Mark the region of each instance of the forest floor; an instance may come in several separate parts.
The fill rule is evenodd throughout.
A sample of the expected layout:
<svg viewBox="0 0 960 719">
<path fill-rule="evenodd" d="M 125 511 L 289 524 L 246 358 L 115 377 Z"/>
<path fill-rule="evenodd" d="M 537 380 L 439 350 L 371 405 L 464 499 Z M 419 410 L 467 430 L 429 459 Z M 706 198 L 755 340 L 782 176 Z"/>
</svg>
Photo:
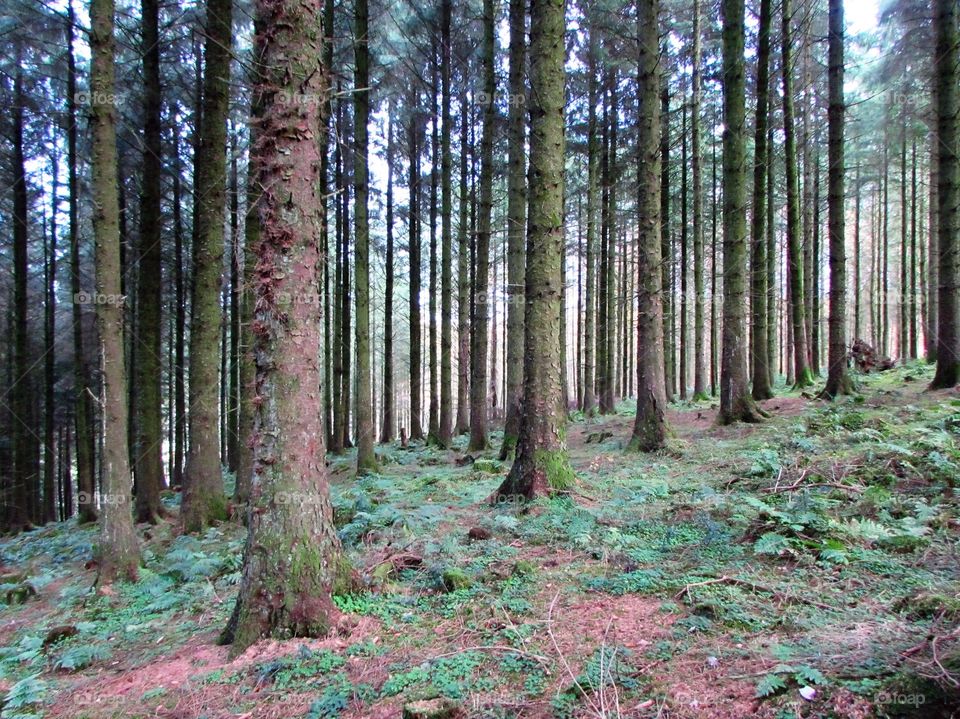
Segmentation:
<svg viewBox="0 0 960 719">
<path fill-rule="evenodd" d="M 2 573 L 23 573 L 36 595 L 0 609 L 0 696 L 7 695 L 2 717 L 395 718 L 414 701 L 449 699 L 465 717 L 947 717 L 960 706 L 960 505 L 950 488 L 960 479 L 960 393 L 924 391 L 933 369 L 918 363 L 859 379 L 859 394 L 830 404 L 786 392 L 764 405 L 773 417 L 762 425 L 715 427 L 713 402 L 677 404 L 669 414 L 675 433 L 669 450 L 650 456 L 625 454 L 634 406 L 625 402 L 614 416 L 586 420 L 575 416 L 567 437 L 578 481 L 570 494 L 522 508 L 486 504 L 506 469 L 488 453 L 461 467 L 462 446 L 448 452 L 421 446 L 379 448 L 382 473 L 354 481 L 350 455 L 330 459 L 336 517 L 344 544 L 369 590 L 336 599 L 343 614 L 331 639 L 261 642 L 234 659 L 214 642 L 230 613 L 238 583 L 244 530 L 229 522 L 200 536 L 177 536 L 174 522 L 139 528 L 146 560 L 139 584 L 117 584 L 109 595 L 91 590 L 96 572 L 89 565 L 96 530 L 69 522 L 0 541 Z"/>
</svg>

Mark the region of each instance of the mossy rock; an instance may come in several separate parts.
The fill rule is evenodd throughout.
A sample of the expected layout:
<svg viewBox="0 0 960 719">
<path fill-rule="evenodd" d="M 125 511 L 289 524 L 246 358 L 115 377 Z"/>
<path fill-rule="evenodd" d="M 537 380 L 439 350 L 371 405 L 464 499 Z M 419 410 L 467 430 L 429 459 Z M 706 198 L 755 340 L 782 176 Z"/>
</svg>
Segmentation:
<svg viewBox="0 0 960 719">
<path fill-rule="evenodd" d="M 535 574 L 537 570 L 536 564 L 528 560 L 518 560 L 513 566 L 511 572 L 512 576 L 530 576 Z"/>
<path fill-rule="evenodd" d="M 403 719 L 454 719 L 462 715 L 459 707 L 456 703 L 449 699 L 442 697 L 438 698 L 421 700 L 408 703 L 404 706 L 402 715 Z"/>
<path fill-rule="evenodd" d="M 493 459 L 480 458 L 475 460 L 473 464 L 473 469 L 475 472 L 487 474 L 500 474 L 502 471 L 502 467 L 501 463 Z"/>
<path fill-rule="evenodd" d="M 448 568 L 443 571 L 441 578 L 442 584 L 445 591 L 450 592 L 456 591 L 462 589 L 469 589 L 472 585 L 472 579 L 464 572 L 457 568 Z"/>
<path fill-rule="evenodd" d="M 896 536 L 880 538 L 877 542 L 878 546 L 887 551 L 899 554 L 908 554 L 913 552 L 928 545 L 929 541 L 927 538 L 910 535 L 896 535 Z"/>
</svg>

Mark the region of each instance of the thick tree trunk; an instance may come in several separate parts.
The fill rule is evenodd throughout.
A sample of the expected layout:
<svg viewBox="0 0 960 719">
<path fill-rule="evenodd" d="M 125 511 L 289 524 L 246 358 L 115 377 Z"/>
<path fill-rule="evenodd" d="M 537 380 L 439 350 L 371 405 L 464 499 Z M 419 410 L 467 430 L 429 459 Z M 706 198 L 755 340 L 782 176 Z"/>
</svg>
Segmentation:
<svg viewBox="0 0 960 719">
<path fill-rule="evenodd" d="M 705 327 L 704 306 L 705 302 L 704 279 L 704 242 L 702 184 L 702 158 L 700 138 L 701 110 L 701 43 L 700 0 L 694 0 L 692 89 L 691 116 L 691 139 L 693 198 L 693 228 L 694 332 L 694 399 L 706 399 L 705 340 Z"/>
<path fill-rule="evenodd" d="M 847 370 L 846 259 L 844 176 L 844 120 L 845 106 L 843 90 L 844 72 L 844 39 L 843 0 L 830 0 L 829 9 L 828 58 L 828 90 L 829 94 L 828 117 L 828 206 L 830 285 L 828 377 L 823 395 L 830 398 L 851 392 L 852 386 Z"/>
<path fill-rule="evenodd" d="M 354 103 L 354 232 L 355 254 L 354 273 L 355 289 L 356 390 L 355 407 L 357 427 L 357 450 L 356 469 L 358 474 L 376 471 L 377 465 L 374 448 L 374 437 L 371 380 L 370 317 L 370 244 L 368 214 L 368 158 L 369 86 L 368 7 L 367 0 L 355 0 L 354 7 L 355 36 L 354 41 L 355 66 L 353 99 Z"/>
<path fill-rule="evenodd" d="M 68 50 L 67 102 L 70 119 L 67 140 L 71 292 L 74 300 L 73 305 L 74 397 L 75 450 L 77 469 L 78 521 L 82 524 L 96 521 L 97 517 L 94 502 L 94 447 L 90 401 L 90 382 L 85 350 L 83 304 L 78 301 L 82 288 L 81 283 L 79 221 L 79 194 L 77 136 L 76 64 L 73 48 L 75 17 L 71 0 L 68 4 L 67 28 Z"/>
<path fill-rule="evenodd" d="M 756 421 L 762 416 L 750 394 L 746 353 L 748 339 L 745 332 L 746 296 L 745 280 L 747 245 L 745 177 L 746 173 L 745 140 L 744 19 L 744 0 L 722 0 L 723 29 L 722 33 L 723 130 L 723 238 L 724 294 L 720 407 L 718 424 L 728 424 L 738 421 Z"/>
<path fill-rule="evenodd" d="M 960 335 L 958 307 L 958 234 L 960 230 L 960 165 L 958 161 L 958 148 L 960 113 L 960 92 L 957 87 L 958 62 L 960 62 L 960 42 L 957 25 L 958 9 L 954 0 L 937 0 L 935 8 L 937 127 L 938 166 L 937 211 L 938 290 L 937 311 L 937 360 L 936 373 L 930 387 L 934 389 L 953 387 L 960 381 Z"/>
<path fill-rule="evenodd" d="M 658 98 L 660 87 L 658 0 L 638 0 L 637 7 L 638 56 L 637 97 L 639 111 L 637 147 L 639 181 L 637 199 L 638 216 L 637 259 L 638 320 L 637 325 L 637 411 L 629 449 L 651 451 L 663 446 L 667 438 L 666 405 L 663 352 L 662 297 L 660 265 L 662 261 L 660 235 L 661 228 L 660 205 L 660 109 Z"/>
<path fill-rule="evenodd" d="M 494 39 L 495 21 L 493 0 L 484 0 L 483 21 L 483 101 L 484 111 L 480 153 L 480 164 L 479 215 L 476 236 L 476 250 L 474 259 L 475 279 L 473 290 L 473 302 L 474 310 L 471 325 L 470 437 L 468 448 L 471 452 L 488 448 L 487 425 L 487 366 L 489 310 L 488 293 L 492 200 L 493 168 L 493 139 L 495 112 L 495 44 Z"/>
<path fill-rule="evenodd" d="M 792 17 L 789 0 L 784 0 L 782 28 L 782 56 L 783 116 L 785 140 L 785 154 L 787 197 L 787 225 L 786 236 L 788 255 L 788 269 L 793 345 L 795 388 L 803 388 L 813 384 L 813 376 L 808 364 L 807 328 L 804 298 L 804 260 L 803 256 L 798 171 L 798 160 L 795 135 L 792 72 L 792 47 L 791 31 Z"/>
<path fill-rule="evenodd" d="M 437 313 L 438 268 L 437 241 L 438 197 L 439 166 L 441 161 L 439 134 L 439 117 L 438 98 L 440 94 L 436 38 L 435 34 L 431 51 L 431 117 L 429 239 L 428 336 L 428 386 L 429 402 L 428 437 L 431 443 L 439 444 L 439 404 L 438 381 Z"/>
<path fill-rule="evenodd" d="M 507 233 L 507 321 L 506 374 L 506 415 L 503 441 L 500 451 L 501 460 L 506 459 L 515 449 L 519 427 L 523 377 L 524 255 L 526 220 L 526 170 L 525 151 L 526 129 L 526 89 L 524 80 L 526 64 L 526 14 L 527 0 L 511 0 L 509 12 L 510 35 L 509 82 L 509 134 Z"/>
<path fill-rule="evenodd" d="M 679 385 L 679 396 L 682 401 L 688 399 L 688 375 L 689 359 L 688 355 L 689 321 L 689 304 L 688 287 L 689 265 L 689 218 L 688 214 L 689 198 L 689 189 L 688 182 L 689 170 L 687 102 L 685 96 L 681 108 L 681 141 L 680 238 L 680 259 L 679 270 L 680 276 L 679 361 L 678 365 Z"/>
<path fill-rule="evenodd" d="M 58 443 L 55 410 L 56 360 L 55 334 L 56 328 L 57 235 L 58 231 L 57 222 L 59 199 L 59 164 L 56 149 L 51 154 L 51 196 L 52 200 L 49 239 L 45 244 L 44 358 L 44 431 L 43 454 L 43 510 L 42 519 L 44 523 L 57 521 L 56 460 Z"/>
<path fill-rule="evenodd" d="M 4 516 L 0 529 L 13 533 L 31 528 L 31 517 L 29 496 L 36 478 L 33 473 L 35 463 L 30 435 L 32 424 L 30 418 L 32 400 L 31 373 L 28 321 L 29 298 L 28 293 L 28 231 L 29 227 L 28 208 L 28 192 L 24 150 L 24 114 L 25 96 L 23 87 L 22 70 L 18 67 L 14 82 L 15 102 L 12 115 L 14 181 L 12 185 L 13 226 L 13 268 L 14 290 L 12 315 L 14 324 L 11 422 L 13 426 L 13 472 L 9 489 L 3 494 Z M 112 13 L 110 17 L 112 33 Z"/>
<path fill-rule="evenodd" d="M 384 324 L 384 343 L 382 420 L 381 424 L 380 443 L 391 443 L 396 436 L 395 423 L 395 403 L 393 351 L 393 334 L 394 270 L 395 254 L 393 225 L 394 221 L 393 194 L 393 163 L 394 145 L 393 124 L 390 116 L 393 106 L 388 104 L 387 142 L 386 160 L 387 166 L 386 211 L 386 248 L 385 271 Z"/>
<path fill-rule="evenodd" d="M 596 30 L 589 29 L 587 70 L 588 74 L 587 172 L 586 271 L 584 334 L 584 392 L 583 411 L 585 415 L 590 416 L 597 410 L 596 381 L 597 377 L 596 364 L 596 338 L 597 302 L 595 297 L 597 284 L 597 197 L 599 166 L 599 153 L 597 145 L 597 128 L 596 107 L 598 96 L 596 73 Z"/>
<path fill-rule="evenodd" d="M 120 282 L 121 273 L 119 215 L 117 188 L 115 79 L 114 60 L 114 0 L 93 0 L 90 9 L 92 171 L 93 217 L 95 242 L 96 304 L 101 353 L 103 444 L 102 508 L 98 548 L 99 581 L 108 584 L 117 578 L 136 580 L 140 558 L 138 543 L 132 520 L 130 490 L 132 481 L 128 453 L 127 387 L 124 360 L 124 314 Z"/>
<path fill-rule="evenodd" d="M 421 256 L 420 229 L 420 158 L 419 97 L 417 91 L 411 87 L 409 102 L 410 121 L 409 136 L 409 241 L 408 245 L 409 259 L 409 281 L 410 403 L 410 439 L 423 439 L 423 432 L 421 411 L 422 407 L 421 366 L 421 323 L 420 300 L 422 261 Z"/>
<path fill-rule="evenodd" d="M 672 270 L 674 261 L 670 230 L 670 103 L 668 74 L 665 70 L 661 75 L 660 102 L 661 131 L 660 144 L 661 172 L 660 184 L 661 218 L 661 279 L 663 302 L 663 333 L 665 345 L 664 362 L 665 386 L 666 400 L 672 402 L 675 394 L 675 346 L 672 340 L 674 322 L 672 290 Z M 668 68 L 668 43 L 663 43 L 661 51 L 661 61 L 664 68 Z"/>
<path fill-rule="evenodd" d="M 461 138 L 460 153 L 460 184 L 458 242 L 458 366 L 456 434 L 465 434 L 469 429 L 470 336 L 470 266 L 468 234 L 469 229 L 468 208 L 470 204 L 468 194 L 469 123 L 468 100 L 465 94 L 461 101 L 460 134 Z"/>
<path fill-rule="evenodd" d="M 161 337 L 162 333 L 161 166 L 161 99 L 160 76 L 159 0 L 141 0 L 144 95 L 143 169 L 140 202 L 140 220 L 137 285 L 137 341 L 134 345 L 137 395 L 137 431 L 134 471 L 136 500 L 135 513 L 137 521 L 155 523 L 162 512 L 160 490 L 164 483 L 162 448 Z"/>
<path fill-rule="evenodd" d="M 219 370 L 219 333 L 221 318 L 220 295 L 224 241 L 224 215 L 226 199 L 226 128 L 229 109 L 229 98 L 232 32 L 232 0 L 207 0 L 207 15 L 201 141 L 196 166 L 196 188 L 204 188 L 199 197 L 195 257 L 194 282 L 190 338 L 189 425 L 189 447 L 180 521 L 187 532 L 194 532 L 226 517 L 227 511 L 221 471 L 218 406 Z"/>
<path fill-rule="evenodd" d="M 496 493 L 496 497 L 521 497 L 529 499 L 568 487 L 574 478 L 566 453 L 564 436 L 565 414 L 561 408 L 560 315 L 563 299 L 561 272 L 563 232 L 564 144 L 564 0 L 531 0 L 531 101 L 529 227 L 526 257 L 526 291 L 523 407 L 515 459 L 508 476 Z"/>
<path fill-rule="evenodd" d="M 317 240 L 324 220 L 318 195 L 319 135 L 324 132 L 317 105 L 326 96 L 327 72 L 322 63 L 320 28 L 311 19 L 320 13 L 320 0 L 312 0 L 309 6 L 284 0 L 259 0 L 256 10 L 262 30 L 257 39 L 264 75 L 260 88 L 265 108 L 254 158 L 262 194 L 259 200 L 261 227 L 255 273 L 256 310 L 254 320 L 257 410 L 253 439 L 254 467 L 248 518 L 249 528 L 240 590 L 234 613 L 220 640 L 233 643 L 234 655 L 264 637 L 321 636 L 330 632 L 336 612 L 330 594 L 344 587 L 349 575 L 333 522 L 324 457 L 320 355 L 322 308 L 318 302 L 297 302 L 289 299 L 316 295 L 322 259 Z"/>
<path fill-rule="evenodd" d="M 754 143 L 752 222 L 751 227 L 751 321 L 752 395 L 755 400 L 764 400 L 773 397 L 769 368 L 767 333 L 767 293 L 766 196 L 769 191 L 766 184 L 767 166 L 771 161 L 772 150 L 767 146 L 767 133 L 769 118 L 769 66 L 770 50 L 771 0 L 761 0 L 759 22 L 756 85 L 757 98 Z"/>
<path fill-rule="evenodd" d="M 439 445 L 449 447 L 452 441 L 453 424 L 452 367 L 452 298 L 453 293 L 452 262 L 452 210 L 451 93 L 451 75 L 452 71 L 451 44 L 452 0 L 441 0 L 441 111 L 442 119 L 441 142 L 441 325 L 440 334 L 440 399 L 439 422 L 437 438 Z"/>
</svg>

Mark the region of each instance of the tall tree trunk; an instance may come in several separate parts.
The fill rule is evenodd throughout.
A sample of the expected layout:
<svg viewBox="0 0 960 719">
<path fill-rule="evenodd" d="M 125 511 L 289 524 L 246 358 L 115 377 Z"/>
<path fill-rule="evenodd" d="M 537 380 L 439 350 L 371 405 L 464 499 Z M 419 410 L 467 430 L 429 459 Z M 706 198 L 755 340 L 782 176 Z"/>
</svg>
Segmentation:
<svg viewBox="0 0 960 719">
<path fill-rule="evenodd" d="M 471 452 L 488 448 L 486 412 L 488 327 L 489 312 L 488 293 L 490 241 L 491 229 L 493 171 L 493 139 L 495 112 L 495 44 L 494 39 L 495 21 L 493 0 L 484 0 L 482 57 L 483 67 L 483 101 L 484 111 L 480 153 L 480 164 L 479 215 L 476 236 L 476 251 L 474 259 L 475 279 L 473 290 L 473 302 L 474 310 L 471 325 L 470 441 L 468 447 Z"/>
<path fill-rule="evenodd" d="M 918 356 L 918 327 L 917 323 L 918 311 L 918 305 L 922 308 L 921 294 L 918 290 L 918 277 L 917 273 L 918 257 L 917 230 L 917 165 L 916 138 L 915 135 L 912 139 L 911 154 L 911 209 L 910 232 L 909 305 L 909 320 L 910 324 L 909 339 L 909 357 L 915 360 Z"/>
<path fill-rule="evenodd" d="M 94 436 L 91 417 L 90 394 L 91 384 L 85 354 L 83 304 L 78 301 L 81 290 L 79 215 L 79 194 L 77 136 L 76 62 L 73 49 L 75 18 L 72 0 L 68 0 L 67 32 L 68 50 L 67 100 L 70 119 L 67 140 L 71 293 L 74 299 L 73 306 L 74 396 L 73 409 L 76 432 L 75 447 L 77 472 L 78 521 L 82 524 L 96 521 L 97 517 L 94 501 Z"/>
<path fill-rule="evenodd" d="M 42 519 L 45 523 L 57 521 L 56 470 L 57 428 L 55 419 L 56 350 L 55 346 L 56 314 L 57 242 L 57 217 L 59 206 L 59 164 L 56 148 L 51 154 L 51 215 L 49 237 L 49 243 L 45 242 L 45 254 L 44 351 L 44 430 L 43 453 L 43 512 Z"/>
<path fill-rule="evenodd" d="M 449 447 L 452 441 L 453 421 L 452 371 L 452 204 L 451 99 L 451 32 L 452 0 L 441 0 L 441 114 L 442 118 L 441 145 L 441 317 L 440 344 L 440 402 L 439 423 L 437 439 L 441 446 Z"/>
<path fill-rule="evenodd" d="M 93 215 L 95 244 L 96 291 L 98 300 L 96 305 L 100 344 L 102 383 L 101 395 L 103 443 L 102 511 L 100 519 L 100 535 L 97 550 L 100 582 L 107 584 L 118 578 L 136 580 L 140 558 L 138 543 L 133 524 L 130 491 L 132 481 L 128 453 L 127 387 L 124 360 L 124 315 L 121 286 L 119 211 L 117 188 L 115 79 L 114 60 L 114 0 L 92 0 L 90 10 L 92 171 L 92 192 L 95 211 Z"/>
<path fill-rule="evenodd" d="M 661 169 L 660 187 L 661 215 L 661 280 L 663 299 L 663 336 L 666 345 L 664 359 L 665 391 L 667 402 L 673 401 L 675 392 L 675 346 L 672 340 L 674 321 L 672 271 L 674 261 L 670 230 L 670 111 L 670 103 L 668 71 L 663 71 L 661 75 L 660 102 L 661 106 L 661 128 L 660 147 Z M 661 61 L 664 68 L 668 68 L 668 43 L 664 42 L 661 51 Z"/>
<path fill-rule="evenodd" d="M 861 287 L 861 220 L 862 190 L 860 178 L 861 164 L 857 163 L 854 185 L 855 199 L 854 224 L 854 325 L 853 341 L 861 339 L 861 325 L 862 303 L 860 287 Z"/>
<path fill-rule="evenodd" d="M 509 474 L 496 493 L 498 497 L 523 497 L 529 499 L 568 487 L 574 478 L 566 453 L 564 434 L 566 416 L 561 407 L 560 314 L 563 301 L 561 273 L 563 230 L 564 146 L 564 0 L 531 0 L 530 182 L 529 229 L 526 257 L 526 285 L 523 404 L 515 459 Z"/>
<path fill-rule="evenodd" d="M 355 408 L 357 423 L 357 450 L 356 469 L 358 474 L 376 471 L 377 465 L 374 448 L 373 411 L 371 401 L 370 297 L 370 246 L 368 212 L 368 157 L 369 87 L 368 0 L 355 0 L 354 7 L 355 36 L 354 41 L 355 66 L 354 81 L 354 190 L 355 312 L 356 370 L 357 374 Z"/>
<path fill-rule="evenodd" d="M 409 136 L 409 166 L 410 170 L 409 183 L 409 276 L 410 398 L 410 439 L 423 439 L 423 433 L 421 411 L 421 324 L 420 297 L 422 264 L 421 259 L 420 226 L 420 192 L 419 99 L 416 89 L 411 88 L 409 102 L 410 121 Z"/>
<path fill-rule="evenodd" d="M 586 273 L 584 333 L 584 392 L 583 411 L 585 415 L 590 416 L 597 410 L 596 383 L 596 337 L 597 303 L 595 298 L 597 285 L 597 196 L 599 168 L 599 153 L 597 145 L 597 128 L 596 107 L 598 96 L 596 73 L 596 30 L 588 29 L 589 34 L 587 67 L 588 77 L 587 174 L 586 263 Z"/>
<path fill-rule="evenodd" d="M 750 394 L 746 353 L 748 339 L 745 334 L 745 282 L 747 243 L 746 213 L 745 100 L 744 61 L 744 0 L 722 0 L 723 28 L 722 32 L 723 136 L 723 237 L 724 295 L 720 407 L 718 424 L 728 424 L 738 421 L 756 421 L 762 416 Z"/>
<path fill-rule="evenodd" d="M 774 132 L 773 122 L 769 122 L 767 130 L 767 176 L 766 183 L 767 193 L 765 207 L 767 215 L 766 219 L 767 293 L 767 352 L 770 369 L 769 374 L 771 389 L 777 373 L 778 361 L 778 336 L 780 332 L 778 308 L 778 291 L 776 278 L 778 262 L 776 236 L 774 224 L 775 216 L 775 209 Z"/>
<path fill-rule="evenodd" d="M 639 177 L 637 200 L 639 230 L 636 241 L 638 310 L 637 335 L 637 411 L 629 449 L 651 451 L 664 446 L 668 434 L 663 357 L 662 292 L 660 266 L 661 262 L 660 173 L 660 107 L 658 103 L 660 83 L 658 0 L 637 0 L 638 75 L 637 80 L 638 124 L 637 152 Z"/>
<path fill-rule="evenodd" d="M 761 0 L 758 33 L 758 43 L 756 85 L 757 101 L 754 140 L 753 191 L 751 235 L 751 321 L 752 395 L 755 400 L 764 400 L 773 397 L 769 368 L 767 337 L 767 285 L 766 220 L 767 168 L 772 153 L 767 146 L 767 131 L 769 119 L 769 68 L 770 48 L 771 0 Z"/>
<path fill-rule="evenodd" d="M 207 0 L 207 15 L 201 139 L 196 168 L 196 188 L 202 188 L 198 204 L 196 257 L 190 338 L 189 425 L 189 447 L 180 521 L 187 532 L 195 532 L 227 516 L 221 469 L 219 445 L 218 390 L 220 382 L 218 368 L 219 332 L 221 316 L 220 293 L 224 246 L 223 225 L 226 197 L 226 130 L 229 107 L 229 91 L 232 33 L 232 0 Z"/>
<path fill-rule="evenodd" d="M 795 135 L 792 72 L 792 44 L 791 31 L 792 17 L 789 0 L 784 0 L 782 27 L 782 56 L 783 116 L 785 140 L 785 154 L 787 197 L 787 227 L 788 269 L 793 343 L 795 388 L 803 388 L 813 384 L 813 376 L 809 367 L 806 337 L 806 318 L 804 298 L 804 263 L 802 243 L 797 150 Z"/>
<path fill-rule="evenodd" d="M 700 0 L 694 0 L 692 91 L 691 114 L 691 138 L 693 199 L 693 222 L 694 324 L 694 399 L 706 399 L 705 343 L 704 292 L 704 242 L 702 184 L 702 157 L 700 141 L 701 107 L 702 94 L 701 87 L 701 41 Z"/>
<path fill-rule="evenodd" d="M 507 265 L 506 417 L 500 460 L 504 460 L 515 450 L 520 420 L 520 412 L 523 377 L 524 255 L 526 220 L 526 170 L 525 151 L 526 129 L 526 90 L 525 86 L 526 50 L 526 14 L 527 0 L 510 0 L 509 21 L 510 26 L 508 152 Z"/>
<path fill-rule="evenodd" d="M 13 429 L 13 472 L 10 490 L 4 493 L 4 517 L 0 529 L 13 533 L 30 528 L 32 515 L 29 506 L 29 495 L 35 481 L 30 416 L 32 397 L 28 317 L 29 300 L 28 291 L 29 262 L 28 257 L 28 192 L 24 150 L 24 114 L 25 96 L 21 69 L 18 64 L 14 84 L 14 104 L 12 121 L 14 181 L 12 186 L 14 283 L 13 312 L 14 335 L 13 340 L 13 375 L 11 382 L 13 392 L 11 418 Z M 18 58 L 21 53 L 18 46 Z"/>
<path fill-rule="evenodd" d="M 828 89 L 829 95 L 828 116 L 828 208 L 830 282 L 828 378 L 822 395 L 832 398 L 839 394 L 847 394 L 853 389 L 847 370 L 846 255 L 844 178 L 844 120 L 845 106 L 843 90 L 844 72 L 844 37 L 843 0 L 829 0 L 828 62 Z"/>
<path fill-rule="evenodd" d="M 237 654 L 262 637 L 324 636 L 330 631 L 335 608 L 330 595 L 345 586 L 349 571 L 336 533 L 328 490 L 323 437 L 320 354 L 322 307 L 318 302 L 286 302 L 284 297 L 313 297 L 317 290 L 322 259 L 317 241 L 324 218 L 317 194 L 320 144 L 316 140 L 324 131 L 317 105 L 327 93 L 327 70 L 323 64 L 321 31 L 314 19 L 321 11 L 320 0 L 311 0 L 307 6 L 287 0 L 259 0 L 256 12 L 263 31 L 258 37 L 264 77 L 260 88 L 265 106 L 254 160 L 262 194 L 258 202 L 261 224 L 256 272 L 255 338 L 257 415 L 253 440 L 254 466 L 242 580 L 233 615 L 220 640 L 233 643 L 232 653 Z M 308 102 L 286 102 L 285 98 L 303 96 Z"/>
<path fill-rule="evenodd" d="M 144 86 L 144 103 L 143 164 L 140 203 L 140 220 L 137 285 L 137 341 L 134 345 L 137 395 L 137 431 L 134 475 L 136 496 L 135 513 L 136 521 L 155 523 L 162 512 L 160 490 L 164 484 L 162 452 L 163 431 L 162 424 L 161 360 L 162 312 L 161 187 L 162 176 L 159 0 L 141 0 L 141 21 Z"/>
<path fill-rule="evenodd" d="M 960 378 L 960 339 L 958 307 L 958 234 L 960 230 L 960 167 L 958 163 L 958 123 L 960 119 L 960 92 L 957 87 L 957 66 L 960 61 L 960 42 L 957 24 L 958 10 L 954 0 L 937 0 L 935 8 L 937 125 L 938 164 L 937 215 L 938 288 L 937 311 L 937 366 L 931 388 L 937 389 L 955 386 Z"/>
<path fill-rule="evenodd" d="M 229 387 L 227 405 L 227 467 L 236 476 L 239 460 L 239 420 L 240 385 L 241 291 L 240 271 L 242 264 L 242 250 L 240 239 L 238 150 L 235 133 L 231 136 L 230 175 L 229 179 L 231 252 L 230 260 L 229 293 L 230 320 L 229 329 Z"/>
<path fill-rule="evenodd" d="M 468 111 L 469 105 L 468 99 L 465 92 L 461 100 L 460 137 L 460 184 L 458 242 L 458 367 L 456 435 L 465 434 L 469 428 L 470 335 L 470 317 L 471 313 L 470 294 L 470 271 L 468 234 L 469 230 L 468 208 L 470 203 L 468 195 L 469 135 L 468 129 L 469 117 Z"/>
<path fill-rule="evenodd" d="M 939 229 L 938 222 L 939 204 L 938 195 L 939 175 L 938 168 L 939 144 L 935 133 L 931 133 L 929 144 L 929 210 L 927 252 L 929 259 L 929 274 L 927 282 L 927 313 L 925 319 L 925 356 L 928 363 L 937 362 L 937 341 L 939 281 L 938 277 L 939 263 L 939 255 L 937 244 Z M 933 107 L 937 107 L 936 87 L 937 83 L 932 81 L 931 103 Z M 936 63 L 933 69 L 936 73 Z"/>
<path fill-rule="evenodd" d="M 439 117 L 438 98 L 440 94 L 436 38 L 434 34 L 431 52 L 431 117 L 429 239 L 428 348 L 429 407 L 428 436 L 432 443 L 439 444 L 439 405 L 438 382 L 437 314 L 438 267 L 437 246 L 438 196 L 439 167 L 441 158 L 439 135 Z"/>
<path fill-rule="evenodd" d="M 393 225 L 394 221 L 393 202 L 393 163 L 394 145 L 393 124 L 391 113 L 393 107 L 391 102 L 388 106 L 386 162 L 387 166 L 386 211 L 386 247 L 385 270 L 384 323 L 384 343 L 382 419 L 380 437 L 380 443 L 389 443 L 395 439 L 395 402 L 393 352 L 393 332 L 394 270 L 395 254 Z"/>
<path fill-rule="evenodd" d="M 681 107 L 681 154 L 680 225 L 680 263 L 679 268 L 680 278 L 679 361 L 679 394 L 681 401 L 688 398 L 688 362 L 689 312 L 688 306 L 689 244 L 688 208 L 689 196 L 688 177 L 689 171 L 687 103 L 685 97 Z"/>
</svg>

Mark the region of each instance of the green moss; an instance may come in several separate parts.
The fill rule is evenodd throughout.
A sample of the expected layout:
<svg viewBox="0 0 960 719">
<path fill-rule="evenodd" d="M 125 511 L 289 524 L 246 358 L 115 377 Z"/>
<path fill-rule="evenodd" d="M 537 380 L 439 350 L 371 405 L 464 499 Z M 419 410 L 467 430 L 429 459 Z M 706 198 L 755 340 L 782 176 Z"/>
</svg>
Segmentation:
<svg viewBox="0 0 960 719">
<path fill-rule="evenodd" d="M 554 449 L 550 450 L 538 450 L 535 455 L 534 463 L 546 473 L 547 483 L 551 490 L 564 490 L 569 488 L 574 484 L 575 474 L 571 466 L 565 449 Z"/>
<path fill-rule="evenodd" d="M 488 474 L 499 474 L 502 470 L 502 465 L 498 461 L 491 459 L 479 458 L 473 464 L 473 470 L 477 472 Z"/>
<path fill-rule="evenodd" d="M 444 588 L 447 592 L 451 592 L 463 589 L 469 589 L 472 585 L 472 579 L 464 572 L 457 568 L 448 568 L 443 571 L 441 579 Z"/>
<path fill-rule="evenodd" d="M 536 566 L 533 562 L 526 560 L 518 560 L 513 566 L 511 572 L 513 576 L 529 576 L 536 573 Z"/>
</svg>

